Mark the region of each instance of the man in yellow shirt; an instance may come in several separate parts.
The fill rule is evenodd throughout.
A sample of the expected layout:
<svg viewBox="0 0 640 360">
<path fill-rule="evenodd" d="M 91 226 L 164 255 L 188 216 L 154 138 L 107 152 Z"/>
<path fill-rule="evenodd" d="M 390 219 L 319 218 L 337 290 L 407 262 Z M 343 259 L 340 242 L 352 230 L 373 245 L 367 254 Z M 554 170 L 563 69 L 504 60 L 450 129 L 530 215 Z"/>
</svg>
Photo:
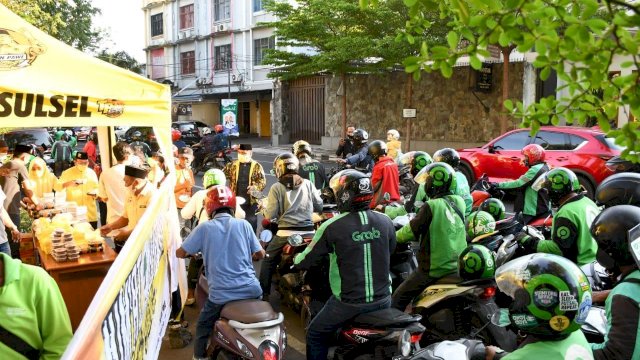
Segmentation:
<svg viewBox="0 0 640 360">
<path fill-rule="evenodd" d="M 117 251 L 121 248 L 128 238 L 139 220 L 143 215 L 153 195 L 157 189 L 147 178 L 149 169 L 127 165 L 125 169 L 124 181 L 126 189 L 126 193 L 123 214 L 118 219 L 111 223 L 105 225 L 100 228 L 102 234 L 105 235 L 114 230 L 119 230 L 113 237 Z"/>
<path fill-rule="evenodd" d="M 388 154 L 395 162 L 401 154 L 401 142 L 399 141 L 400 135 L 398 131 L 394 129 L 390 129 L 387 133 L 387 142 L 386 142 L 388 149 Z"/>
<path fill-rule="evenodd" d="M 96 173 L 88 167 L 89 160 L 86 152 L 77 152 L 74 161 L 74 166 L 62 172 L 62 174 L 53 189 L 57 192 L 66 190 L 66 200 L 69 202 L 75 202 L 79 206 L 86 206 L 87 210 L 87 221 L 96 229 L 97 225 L 98 216 L 97 212 L 96 199 L 98 188 L 98 179 Z"/>
</svg>

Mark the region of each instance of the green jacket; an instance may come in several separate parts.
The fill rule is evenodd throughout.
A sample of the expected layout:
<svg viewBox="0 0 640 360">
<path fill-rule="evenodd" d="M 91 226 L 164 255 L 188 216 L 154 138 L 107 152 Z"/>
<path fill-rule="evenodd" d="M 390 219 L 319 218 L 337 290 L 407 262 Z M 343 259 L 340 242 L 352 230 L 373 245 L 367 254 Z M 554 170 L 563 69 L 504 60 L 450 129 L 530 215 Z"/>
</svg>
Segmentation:
<svg viewBox="0 0 640 360">
<path fill-rule="evenodd" d="M 633 281 L 640 282 L 640 271 L 636 270 L 628 275 L 619 283 L 614 288 L 609 295 L 605 303 L 605 308 L 607 320 L 607 325 L 605 337 L 605 342 L 601 344 L 591 344 L 595 360 L 614 359 L 640 359 L 640 328 L 639 324 L 640 312 L 640 284 Z"/>
<path fill-rule="evenodd" d="M 563 340 L 557 341 L 541 341 L 531 342 L 503 357 L 500 357 L 501 360 L 529 360 L 534 359 L 557 360 L 593 360 L 593 355 L 589 345 L 584 335 L 581 331 L 577 330 Z"/>
<path fill-rule="evenodd" d="M 33 347 L 41 351 L 40 360 L 47 360 L 60 359 L 72 337 L 72 333 L 70 321 L 66 306 L 56 283 L 46 271 L 39 267 L 23 264 L 18 260 L 13 259 L 4 253 L 0 253 L 4 264 L 5 274 L 5 283 L 0 288 L 0 321 L 5 328 Z M 0 341 L 0 353 L 3 359 L 24 359 Z"/>
<path fill-rule="evenodd" d="M 559 208 L 553 219 L 552 236 L 552 240 L 540 240 L 534 248 L 539 252 L 550 253 L 563 256 L 581 266 L 595 261 L 598 247 L 590 232 L 590 228 L 591 224 L 600 211 L 593 201 L 583 195 L 577 195 L 566 202 Z"/>
<path fill-rule="evenodd" d="M 524 190 L 524 198 L 519 197 L 514 204 L 514 212 L 521 212 L 525 215 L 534 216 L 547 213 L 550 211 L 550 203 L 547 193 L 543 191 L 540 192 L 533 190 L 531 186 L 537 178 L 549 169 L 545 163 L 541 163 L 533 166 L 517 180 L 498 183 L 497 186 L 500 189 L 512 190 L 517 189 Z"/>
<path fill-rule="evenodd" d="M 464 203 L 461 197 L 456 195 L 447 195 L 441 198 L 429 199 L 413 220 L 396 232 L 396 240 L 400 243 L 419 239 L 420 245 L 418 256 L 419 265 L 429 276 L 438 278 L 457 271 L 458 256 L 467 246 L 464 220 L 457 212 L 464 213 Z M 454 209 L 452 205 L 456 207 L 458 211 Z"/>
<path fill-rule="evenodd" d="M 423 184 L 418 184 L 413 190 L 411 198 L 402 206 L 385 206 L 385 214 L 392 219 L 394 219 L 399 216 L 405 215 L 409 213 L 417 213 L 422 205 L 429 199 L 427 195 Z"/>
</svg>

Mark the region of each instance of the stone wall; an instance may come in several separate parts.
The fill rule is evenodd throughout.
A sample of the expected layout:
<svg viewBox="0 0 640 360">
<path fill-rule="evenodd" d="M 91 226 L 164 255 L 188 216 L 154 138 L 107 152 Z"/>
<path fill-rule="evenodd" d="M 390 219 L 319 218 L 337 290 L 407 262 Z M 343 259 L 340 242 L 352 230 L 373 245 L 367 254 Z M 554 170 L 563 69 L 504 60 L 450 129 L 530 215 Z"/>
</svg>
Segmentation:
<svg viewBox="0 0 640 360">
<path fill-rule="evenodd" d="M 500 134 L 499 119 L 501 111 L 500 102 L 502 94 L 502 64 L 493 64 L 493 87 L 490 93 L 475 93 L 488 109 L 487 113 L 480 102 L 470 90 L 474 83 L 474 77 L 469 67 L 459 67 L 454 69 L 453 75 L 449 80 L 436 73 L 423 73 L 420 81 L 413 83 L 413 108 L 417 109 L 417 117 L 411 120 L 411 150 L 426 150 L 430 153 L 445 146 L 456 147 L 464 147 L 481 145 Z M 406 145 L 406 120 L 402 118 L 402 110 L 405 106 L 407 74 L 400 72 L 381 75 L 348 75 L 346 91 L 347 101 L 347 123 L 366 129 L 370 135 L 370 139 L 385 139 L 387 129 L 396 128 L 401 134 L 401 141 Z M 328 148 L 336 147 L 341 131 L 341 97 L 338 93 L 341 83 L 340 76 L 328 76 L 326 81 L 325 106 L 325 134 L 321 146 Z M 510 98 L 516 100 L 523 99 L 523 79 L 524 67 L 521 62 L 510 65 Z M 516 127 L 520 120 L 510 119 L 509 129 Z"/>
</svg>

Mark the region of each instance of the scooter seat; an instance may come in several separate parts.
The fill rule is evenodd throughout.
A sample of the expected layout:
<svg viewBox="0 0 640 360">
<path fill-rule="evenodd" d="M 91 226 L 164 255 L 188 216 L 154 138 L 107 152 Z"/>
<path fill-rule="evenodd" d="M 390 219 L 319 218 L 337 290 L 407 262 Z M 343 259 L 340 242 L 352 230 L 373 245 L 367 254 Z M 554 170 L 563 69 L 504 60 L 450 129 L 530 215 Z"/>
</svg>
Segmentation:
<svg viewBox="0 0 640 360">
<path fill-rule="evenodd" d="M 450 284 L 457 284 L 461 282 L 463 280 L 456 274 L 452 274 L 443 277 L 437 280 L 435 284 L 439 285 Z"/>
<path fill-rule="evenodd" d="M 403 327 L 407 325 L 421 320 L 421 315 L 416 315 L 412 316 L 394 308 L 388 308 L 362 314 L 353 319 L 351 323 L 355 326 L 370 327 L 378 328 L 385 327 L 392 327 L 396 326 Z"/>
<path fill-rule="evenodd" d="M 254 299 L 250 299 L 248 300 L 240 300 L 227 303 L 223 308 L 221 312 L 221 317 L 230 320 L 235 320 L 235 321 L 247 324 L 260 322 L 278 319 L 278 313 L 274 312 L 273 308 L 268 302 Z"/>
</svg>

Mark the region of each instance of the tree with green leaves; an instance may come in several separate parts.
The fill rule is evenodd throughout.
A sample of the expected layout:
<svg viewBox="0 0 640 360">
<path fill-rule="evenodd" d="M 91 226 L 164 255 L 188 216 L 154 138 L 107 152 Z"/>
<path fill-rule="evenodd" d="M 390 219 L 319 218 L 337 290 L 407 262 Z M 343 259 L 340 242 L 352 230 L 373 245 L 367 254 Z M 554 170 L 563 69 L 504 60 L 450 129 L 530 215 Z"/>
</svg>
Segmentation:
<svg viewBox="0 0 640 360">
<path fill-rule="evenodd" d="M 90 0 L 0 0 L 0 3 L 41 30 L 75 48 L 82 51 L 89 50 L 95 50 L 102 37 L 102 33 L 93 27 L 93 16 L 100 13 L 100 9 L 93 7 Z"/>
<path fill-rule="evenodd" d="M 540 78 L 545 81 L 554 69 L 560 81 L 559 98 L 551 96 L 525 107 L 522 102 L 504 101 L 504 107 L 513 117 L 523 118 L 523 126 L 530 126 L 534 132 L 543 124 L 557 125 L 563 119 L 570 123 L 584 124 L 595 119 L 603 131 L 616 138 L 617 143 L 626 147 L 623 156 L 633 160 L 640 160 L 640 123 L 631 120 L 618 129 L 612 129 L 611 124 L 617 118 L 619 109 L 624 108 L 628 118 L 640 118 L 640 90 L 638 80 L 640 34 L 636 31 L 640 25 L 640 4 L 634 1 L 614 0 L 437 0 L 404 0 L 412 17 L 404 34 L 409 40 L 417 26 L 429 21 L 422 15 L 426 12 L 438 11 L 442 17 L 449 18 L 452 30 L 447 34 L 448 46 L 422 44 L 420 54 L 408 55 L 404 62 L 407 71 L 419 76 L 420 71 L 439 71 L 446 77 L 451 77 L 453 64 L 462 56 L 469 56 L 471 66 L 475 69 L 481 68 L 482 57 L 489 57 L 488 45 L 512 46 L 522 53 L 532 52 L 536 56 L 532 66 L 538 69 Z M 608 74 L 613 62 L 621 58 L 626 60 L 621 65 L 623 69 L 635 69 L 626 75 L 612 77 Z M 368 7 L 380 0 L 361 0 L 361 6 Z M 459 46 L 463 39 L 466 46 Z"/>
<path fill-rule="evenodd" d="M 141 64 L 134 58 L 124 51 L 119 51 L 112 53 L 107 50 L 101 50 L 96 57 L 104 61 L 120 67 L 131 71 L 137 74 L 142 74 L 143 65 Z"/>
<path fill-rule="evenodd" d="M 408 54 L 418 54 L 420 44 L 425 43 L 431 45 L 443 42 L 447 31 L 444 27 L 431 26 L 432 31 L 404 36 L 408 41 L 396 41 L 409 19 L 409 11 L 401 0 L 380 0 L 377 6 L 360 6 L 358 0 L 299 0 L 295 6 L 285 1 L 268 1 L 265 6 L 266 10 L 274 14 L 277 20 L 266 24 L 274 28 L 277 39 L 277 49 L 272 49 L 268 53 L 264 63 L 276 66 L 270 76 L 286 80 L 323 73 L 335 74 L 343 78 L 343 94 L 346 94 L 346 83 L 344 79 L 347 74 L 362 73 L 379 73 L 391 70 L 399 66 Z M 346 96 L 343 96 L 343 124 L 346 120 Z M 438 25 L 437 15 L 435 12 L 432 21 Z"/>
</svg>

